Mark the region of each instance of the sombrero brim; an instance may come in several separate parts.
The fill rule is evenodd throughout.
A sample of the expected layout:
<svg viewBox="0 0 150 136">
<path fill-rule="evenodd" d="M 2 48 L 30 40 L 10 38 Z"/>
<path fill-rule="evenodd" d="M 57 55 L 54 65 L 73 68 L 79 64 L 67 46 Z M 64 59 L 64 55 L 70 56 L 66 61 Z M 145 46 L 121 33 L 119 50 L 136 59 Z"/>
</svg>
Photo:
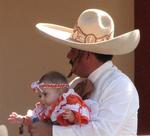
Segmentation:
<svg viewBox="0 0 150 136">
<path fill-rule="evenodd" d="M 72 48 L 74 48 L 86 51 L 102 54 L 119 55 L 121 55 L 129 53 L 133 51 L 137 46 L 139 42 L 140 38 L 140 31 L 137 29 L 127 33 L 121 35 L 113 38 L 113 39 L 101 42 L 93 43 L 82 43 L 72 40 L 71 37 L 73 30 L 73 29 L 66 27 L 61 26 L 53 24 L 45 23 L 38 23 L 36 26 L 38 29 L 48 35 L 51 39 L 68 46 Z"/>
</svg>

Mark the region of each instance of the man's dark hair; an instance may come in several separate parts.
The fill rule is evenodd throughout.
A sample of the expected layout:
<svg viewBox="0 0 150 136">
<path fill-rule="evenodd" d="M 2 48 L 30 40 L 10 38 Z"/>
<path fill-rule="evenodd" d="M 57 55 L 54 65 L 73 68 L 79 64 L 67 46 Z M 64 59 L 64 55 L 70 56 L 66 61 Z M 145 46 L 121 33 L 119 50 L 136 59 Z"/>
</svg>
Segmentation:
<svg viewBox="0 0 150 136">
<path fill-rule="evenodd" d="M 114 55 L 110 55 L 100 54 L 94 53 L 96 57 L 98 60 L 103 62 L 104 63 L 110 60 L 112 60 L 113 56 Z"/>
<path fill-rule="evenodd" d="M 45 82 L 45 83 L 60 84 L 68 84 L 68 82 L 65 76 L 62 74 L 58 72 L 54 71 L 51 71 L 45 74 L 40 78 L 39 83 Z"/>
</svg>

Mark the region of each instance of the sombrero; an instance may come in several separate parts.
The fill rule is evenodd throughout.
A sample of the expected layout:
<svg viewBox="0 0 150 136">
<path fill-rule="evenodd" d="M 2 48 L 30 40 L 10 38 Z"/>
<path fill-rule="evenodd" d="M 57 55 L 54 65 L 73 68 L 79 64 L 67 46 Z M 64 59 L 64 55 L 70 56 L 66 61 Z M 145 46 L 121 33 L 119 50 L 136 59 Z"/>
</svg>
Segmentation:
<svg viewBox="0 0 150 136">
<path fill-rule="evenodd" d="M 51 39 L 70 47 L 82 50 L 101 54 L 118 55 L 126 54 L 132 52 L 137 46 L 139 42 L 140 38 L 140 31 L 137 29 L 134 30 L 120 35 L 116 37 L 114 37 L 114 23 L 112 18 L 109 14 L 104 11 L 97 9 L 88 9 L 84 11 L 83 11 L 79 17 L 74 28 L 70 28 L 54 24 L 44 23 L 38 23 L 36 26 L 38 29 L 48 35 Z"/>
</svg>

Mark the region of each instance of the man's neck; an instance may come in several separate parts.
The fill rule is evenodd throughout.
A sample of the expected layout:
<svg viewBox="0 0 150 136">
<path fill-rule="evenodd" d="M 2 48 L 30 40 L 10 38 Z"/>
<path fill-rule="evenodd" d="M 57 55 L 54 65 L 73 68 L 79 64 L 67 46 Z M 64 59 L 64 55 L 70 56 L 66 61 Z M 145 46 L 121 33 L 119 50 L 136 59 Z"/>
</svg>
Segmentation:
<svg viewBox="0 0 150 136">
<path fill-rule="evenodd" d="M 91 66 L 89 70 L 89 73 L 87 77 L 98 68 L 105 63 L 101 62 L 98 62 L 92 65 Z"/>
</svg>

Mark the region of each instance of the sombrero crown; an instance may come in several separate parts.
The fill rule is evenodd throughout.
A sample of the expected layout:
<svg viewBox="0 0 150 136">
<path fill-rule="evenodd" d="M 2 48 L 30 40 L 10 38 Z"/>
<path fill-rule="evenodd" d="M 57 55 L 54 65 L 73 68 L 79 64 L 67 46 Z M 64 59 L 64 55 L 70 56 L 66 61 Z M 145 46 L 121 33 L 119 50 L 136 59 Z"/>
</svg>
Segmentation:
<svg viewBox="0 0 150 136">
<path fill-rule="evenodd" d="M 81 13 L 74 28 L 69 28 L 58 25 L 45 23 L 38 23 L 36 26 L 39 30 L 47 34 L 51 38 L 63 44 L 68 45 L 73 48 L 96 53 L 103 54 L 119 55 L 128 53 L 134 50 L 137 46 L 139 42 L 140 38 L 140 33 L 138 29 L 121 35 L 116 37 L 114 37 L 114 24 L 113 20 L 109 14 L 101 10 L 95 9 L 88 9 Z"/>
</svg>

